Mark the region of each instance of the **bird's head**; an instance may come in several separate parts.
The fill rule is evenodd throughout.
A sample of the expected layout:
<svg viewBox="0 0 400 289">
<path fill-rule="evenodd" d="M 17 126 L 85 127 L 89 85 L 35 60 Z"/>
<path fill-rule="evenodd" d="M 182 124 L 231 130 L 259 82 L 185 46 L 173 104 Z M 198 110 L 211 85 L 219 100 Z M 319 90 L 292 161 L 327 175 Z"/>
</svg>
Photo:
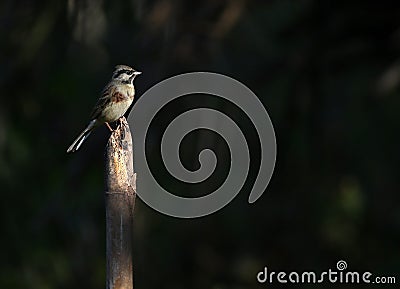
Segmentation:
<svg viewBox="0 0 400 289">
<path fill-rule="evenodd" d="M 128 66 L 124 65 L 117 65 L 114 70 L 113 74 L 112 79 L 115 80 L 119 81 L 125 84 L 133 84 L 133 81 L 137 75 L 141 74 L 141 72 L 137 71 L 134 69 Z"/>
</svg>

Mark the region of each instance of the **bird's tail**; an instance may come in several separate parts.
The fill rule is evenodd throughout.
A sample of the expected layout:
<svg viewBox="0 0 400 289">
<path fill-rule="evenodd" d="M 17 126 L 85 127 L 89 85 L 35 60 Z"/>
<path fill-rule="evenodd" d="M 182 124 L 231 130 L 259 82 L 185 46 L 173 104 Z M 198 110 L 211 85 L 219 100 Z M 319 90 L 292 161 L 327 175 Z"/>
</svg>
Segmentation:
<svg viewBox="0 0 400 289">
<path fill-rule="evenodd" d="M 82 144 L 88 137 L 92 131 L 95 126 L 96 120 L 92 120 L 88 125 L 82 132 L 74 141 L 67 150 L 67 153 L 74 152 L 78 150 Z"/>
</svg>

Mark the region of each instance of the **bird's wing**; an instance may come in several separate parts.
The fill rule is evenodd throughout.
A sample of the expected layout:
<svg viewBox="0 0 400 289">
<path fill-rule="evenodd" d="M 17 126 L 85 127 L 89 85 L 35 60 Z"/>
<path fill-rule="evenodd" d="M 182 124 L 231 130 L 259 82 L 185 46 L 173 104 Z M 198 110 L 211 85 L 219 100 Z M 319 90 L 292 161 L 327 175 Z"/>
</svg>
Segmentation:
<svg viewBox="0 0 400 289">
<path fill-rule="evenodd" d="M 110 83 L 104 89 L 101 96 L 98 100 L 93 110 L 91 115 L 91 119 L 95 119 L 99 117 L 102 112 L 103 112 L 104 108 L 111 104 L 110 103 L 110 102 L 117 103 L 121 101 L 124 101 L 128 98 L 124 94 L 120 92 L 114 84 Z"/>
<path fill-rule="evenodd" d="M 94 119 L 98 118 L 101 113 L 108 104 L 110 102 L 110 98 L 109 95 L 111 92 L 112 88 L 111 84 L 108 84 L 103 90 L 100 97 L 99 98 L 94 107 L 91 114 L 90 119 Z"/>
</svg>

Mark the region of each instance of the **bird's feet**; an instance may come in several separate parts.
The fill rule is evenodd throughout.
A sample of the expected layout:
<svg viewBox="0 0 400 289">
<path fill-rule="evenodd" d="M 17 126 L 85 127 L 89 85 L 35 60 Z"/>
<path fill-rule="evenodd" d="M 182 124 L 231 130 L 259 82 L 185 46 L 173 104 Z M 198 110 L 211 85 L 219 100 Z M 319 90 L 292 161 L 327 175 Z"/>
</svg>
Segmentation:
<svg viewBox="0 0 400 289">
<path fill-rule="evenodd" d="M 105 122 L 106 125 L 110 131 L 111 132 L 115 131 L 111 128 L 111 127 L 108 122 Z"/>
<path fill-rule="evenodd" d="M 123 115 L 122 117 L 121 117 L 117 120 L 119 120 L 119 126 L 122 126 L 124 122 L 125 119 Z"/>
</svg>

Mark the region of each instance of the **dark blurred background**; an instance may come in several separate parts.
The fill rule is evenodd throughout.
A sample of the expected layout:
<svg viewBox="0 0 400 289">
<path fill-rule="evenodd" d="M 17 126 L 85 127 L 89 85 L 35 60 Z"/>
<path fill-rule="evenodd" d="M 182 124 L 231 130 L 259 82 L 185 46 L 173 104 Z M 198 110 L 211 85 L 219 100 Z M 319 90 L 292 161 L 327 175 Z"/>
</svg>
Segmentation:
<svg viewBox="0 0 400 289">
<path fill-rule="evenodd" d="M 278 154 L 274 175 L 264 195 L 253 205 L 246 202 L 257 171 L 258 143 L 254 134 L 248 136 L 253 142 L 251 172 L 244 188 L 231 204 L 213 215 L 193 220 L 182 220 L 160 214 L 138 200 L 135 208 L 134 264 L 136 288 L 235 288 L 283 288 L 276 284 L 257 284 L 256 275 L 265 266 L 274 271 L 322 271 L 335 268 L 338 260 L 347 260 L 349 270 L 370 271 L 376 275 L 400 277 L 400 196 L 399 192 L 400 72 L 400 6 L 394 1 L 345 1 L 289 0 L 261 1 L 242 0 L 222 1 L 147 0 L 115 1 L 78 0 L 58 1 L 22 1 L 2 0 L 0 5 L 1 43 L 0 91 L 1 95 L 0 118 L 1 261 L 0 288 L 105 288 L 105 218 L 103 188 L 104 149 L 109 133 L 106 128 L 99 128 L 76 154 L 66 155 L 67 147 L 86 124 L 92 107 L 116 64 L 131 65 L 144 73 L 135 81 L 138 96 L 159 81 L 183 72 L 208 71 L 222 73 L 241 81 L 254 91 L 266 107 L 274 125 L 277 138 Z M 212 147 L 215 137 L 200 132 L 185 139 L 187 149 L 182 148 L 186 166 L 196 168 L 198 152 L 190 143 L 202 141 Z M 212 106 L 232 112 L 250 134 L 251 126 L 235 109 L 206 96 L 185 99 L 187 105 Z M 220 166 L 217 177 L 226 174 L 226 147 L 217 140 L 215 144 Z M 169 109 L 166 115 L 174 115 L 181 106 Z M 171 182 L 161 172 L 160 182 Z M 351 288 L 342 284 L 334 284 L 335 288 Z M 184 188 L 187 196 L 196 191 Z M 157 126 L 152 135 L 158 136 Z M 306 284 L 296 288 L 310 288 Z"/>
</svg>

